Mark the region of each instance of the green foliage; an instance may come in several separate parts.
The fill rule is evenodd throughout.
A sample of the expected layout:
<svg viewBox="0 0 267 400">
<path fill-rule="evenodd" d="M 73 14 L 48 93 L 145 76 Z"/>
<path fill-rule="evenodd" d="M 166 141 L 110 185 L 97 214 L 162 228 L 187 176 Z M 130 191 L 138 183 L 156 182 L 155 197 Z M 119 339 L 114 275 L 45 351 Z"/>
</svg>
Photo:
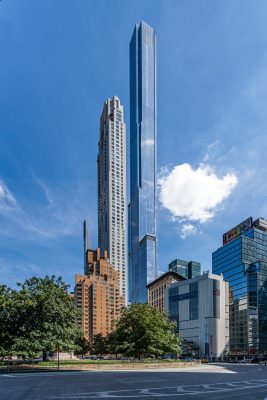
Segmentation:
<svg viewBox="0 0 267 400">
<path fill-rule="evenodd" d="M 102 335 L 102 333 L 98 333 L 100 334 L 95 334 L 93 338 L 92 350 L 92 354 L 99 355 L 100 355 L 102 359 L 102 356 L 107 353 L 107 348 L 108 350 L 107 343 L 107 338 Z"/>
<path fill-rule="evenodd" d="M 122 317 L 117 323 L 115 331 L 110 334 L 108 340 L 108 345 L 109 351 L 115 354 L 123 354 L 140 358 L 142 355 L 145 356 L 151 355 L 157 357 L 166 354 L 179 354 L 181 351 L 181 342 L 179 337 L 174 334 L 175 325 L 170 321 L 166 313 L 147 304 L 134 304 L 127 308 L 124 309 Z"/>
<path fill-rule="evenodd" d="M 181 350 L 180 338 L 174 334 L 174 324 L 169 321 L 167 314 L 146 304 L 134 304 L 124 309 L 120 320 L 115 323 L 114 330 L 106 339 L 101 333 L 94 336 L 92 345 L 84 338 L 76 323 L 77 315 L 72 299 L 68 296 L 67 287 L 62 278 L 50 277 L 46 276 L 45 278 L 34 277 L 19 285 L 19 290 L 12 290 L 4 286 L 0 286 L 0 358 L 13 354 L 32 357 L 47 352 L 65 351 L 76 350 L 76 354 L 85 354 L 90 351 L 94 354 L 102 356 L 106 354 L 119 354 L 136 357 L 147 356 L 160 356 L 171 353 L 178 354 Z"/>
<path fill-rule="evenodd" d="M 77 326 L 76 319 L 76 313 L 72 299 L 69 296 L 67 290 L 68 286 L 64 283 L 61 277 L 57 278 L 55 276 L 42 278 L 33 277 L 22 284 L 18 284 L 20 290 L 16 291 L 1 287 L 0 294 L 0 326 L 4 317 L 6 320 L 6 325 L 4 329 L 4 339 L 8 334 L 11 340 L 3 342 L 5 347 L 5 352 L 11 354 L 33 356 L 46 351 L 67 351 L 75 349 L 75 339 L 81 334 Z"/>
<path fill-rule="evenodd" d="M 92 350 L 92 346 L 90 342 L 81 334 L 76 340 L 75 342 L 76 346 L 75 355 L 81 355 L 83 356 L 90 352 Z"/>
<path fill-rule="evenodd" d="M 12 337 L 12 330 L 13 332 L 11 321 L 12 310 L 13 306 L 12 299 L 13 291 L 9 288 L 4 285 L 0 285 L 0 357 L 4 357 L 9 355 L 11 346 L 13 342 Z"/>
</svg>

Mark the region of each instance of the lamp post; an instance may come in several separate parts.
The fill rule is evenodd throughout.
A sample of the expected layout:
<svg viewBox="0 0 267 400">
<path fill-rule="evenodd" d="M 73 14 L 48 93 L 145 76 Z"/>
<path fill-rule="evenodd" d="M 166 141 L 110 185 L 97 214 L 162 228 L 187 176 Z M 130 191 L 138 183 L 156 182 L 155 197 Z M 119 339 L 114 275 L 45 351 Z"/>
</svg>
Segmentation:
<svg viewBox="0 0 267 400">
<path fill-rule="evenodd" d="M 60 362 L 59 357 L 59 345 L 57 348 L 57 370 L 59 371 L 60 364 L 59 360 Z"/>
</svg>

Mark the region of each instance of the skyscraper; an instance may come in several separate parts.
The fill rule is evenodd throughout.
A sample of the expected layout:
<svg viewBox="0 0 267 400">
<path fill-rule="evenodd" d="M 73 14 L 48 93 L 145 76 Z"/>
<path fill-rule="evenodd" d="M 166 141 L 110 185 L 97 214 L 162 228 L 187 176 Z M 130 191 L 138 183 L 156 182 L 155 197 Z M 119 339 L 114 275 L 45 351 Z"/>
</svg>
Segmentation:
<svg viewBox="0 0 267 400">
<path fill-rule="evenodd" d="M 129 219 L 129 301 L 142 303 L 147 301 L 147 290 L 146 285 L 157 277 L 157 247 L 156 224 L 156 102 L 156 41 L 155 32 L 147 23 L 141 22 L 134 30 L 130 44 L 130 190 Z"/>
<path fill-rule="evenodd" d="M 190 279 L 199 276 L 201 273 L 201 265 L 199 262 L 193 261 L 187 261 L 179 259 L 176 259 L 169 263 L 169 271 L 174 271 L 182 276 L 187 279 Z"/>
<path fill-rule="evenodd" d="M 126 146 L 125 140 L 126 132 L 124 121 L 123 108 L 118 97 L 114 96 L 111 100 L 107 99 L 104 104 L 100 122 L 100 134 L 98 146 L 98 156 L 97 160 L 98 166 L 98 245 L 101 251 L 101 256 L 106 250 L 110 263 L 118 270 L 119 290 L 126 300 L 126 219 Z"/>
<path fill-rule="evenodd" d="M 92 342 L 94 334 L 102 333 L 104 337 L 109 334 L 114 328 L 114 321 L 120 317 L 124 300 L 124 296 L 120 296 L 118 285 L 118 272 L 114 267 L 109 264 L 106 250 L 102 258 L 100 254 L 100 248 L 94 250 L 88 249 L 86 252 L 86 262 L 85 275 L 75 275 L 75 285 L 74 298 L 75 304 L 79 312 L 78 319 L 78 324 L 83 332 L 84 336 Z"/>
<path fill-rule="evenodd" d="M 214 274 L 223 274 L 225 280 L 229 281 L 230 293 L 230 306 L 229 310 L 230 332 L 230 356 L 237 357 L 246 355 L 249 356 L 259 354 L 267 354 L 267 221 L 261 217 L 255 221 L 250 217 L 223 235 L 223 246 L 216 250 L 212 256 L 212 269 Z"/>
</svg>

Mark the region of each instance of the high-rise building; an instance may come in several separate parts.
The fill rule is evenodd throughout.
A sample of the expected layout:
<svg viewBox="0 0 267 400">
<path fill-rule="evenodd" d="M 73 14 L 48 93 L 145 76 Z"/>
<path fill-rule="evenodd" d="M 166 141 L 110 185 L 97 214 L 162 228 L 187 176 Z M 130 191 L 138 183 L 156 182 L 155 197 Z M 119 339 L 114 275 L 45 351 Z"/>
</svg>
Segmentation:
<svg viewBox="0 0 267 400">
<path fill-rule="evenodd" d="M 199 262 L 193 261 L 187 261 L 179 259 L 176 259 L 169 263 L 169 271 L 173 271 L 178 273 L 180 275 L 187 279 L 190 279 L 200 275 L 201 273 L 201 265 Z"/>
<path fill-rule="evenodd" d="M 74 302 L 79 312 L 78 323 L 85 337 L 92 342 L 94 334 L 102 333 L 104 337 L 109 334 L 113 328 L 113 322 L 119 318 L 124 304 L 124 297 L 120 295 L 118 281 L 118 272 L 113 266 L 109 264 L 106 251 L 103 257 L 100 254 L 100 248 L 95 251 L 91 250 L 87 250 L 86 255 L 86 266 L 85 275 L 75 275 L 75 281 Z"/>
<path fill-rule="evenodd" d="M 195 355 L 205 356 L 211 358 L 222 358 L 228 354 L 229 346 L 229 284 L 220 276 L 208 273 L 206 273 L 200 276 L 174 283 L 167 289 L 165 298 L 166 308 L 171 320 L 176 321 L 176 330 L 186 343 L 190 343 L 197 348 Z"/>
<path fill-rule="evenodd" d="M 98 245 L 101 250 L 101 256 L 106 250 L 110 262 L 118 271 L 119 287 L 121 295 L 126 299 L 127 250 L 126 225 L 127 213 L 126 204 L 126 130 L 124 120 L 123 108 L 118 97 L 114 96 L 111 100 L 107 99 L 104 104 L 100 122 L 100 134 L 98 146 L 98 156 L 97 160 L 98 166 Z"/>
<path fill-rule="evenodd" d="M 223 274 L 224 278 L 229 282 L 230 290 L 230 354 L 235 357 L 243 356 L 249 356 L 257 354 L 267 354 L 267 221 L 261 218 L 255 221 L 250 217 L 223 235 L 223 246 L 216 250 L 212 256 L 212 269 L 214 274 Z"/>
<path fill-rule="evenodd" d="M 129 216 L 129 236 L 128 240 L 129 246 L 129 302 L 147 302 L 147 283 L 157 278 L 157 247 L 156 224 L 157 215 L 156 188 L 156 102 L 156 39 L 154 29 L 142 21 L 140 25 L 136 25 L 130 43 L 130 193 Z"/>
<path fill-rule="evenodd" d="M 173 271 L 169 271 L 161 275 L 147 285 L 148 291 L 148 302 L 151 306 L 165 310 L 165 294 L 167 289 L 171 284 L 185 279 L 184 277 Z"/>
</svg>

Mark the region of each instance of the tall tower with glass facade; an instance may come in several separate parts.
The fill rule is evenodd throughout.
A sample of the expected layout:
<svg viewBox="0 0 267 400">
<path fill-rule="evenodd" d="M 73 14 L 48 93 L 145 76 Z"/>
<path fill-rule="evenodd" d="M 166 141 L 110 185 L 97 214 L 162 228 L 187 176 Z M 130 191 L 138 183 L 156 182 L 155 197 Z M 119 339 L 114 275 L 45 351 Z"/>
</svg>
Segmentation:
<svg viewBox="0 0 267 400">
<path fill-rule="evenodd" d="M 230 356 L 239 357 L 267 354 L 267 221 L 261 217 L 255 221 L 250 217 L 223 235 L 223 246 L 216 250 L 212 256 L 212 272 L 215 274 L 223 274 L 225 280 L 229 281 L 230 301 L 229 311 L 230 345 Z"/>
<path fill-rule="evenodd" d="M 126 222 L 127 218 L 126 203 L 126 130 L 124 120 L 123 108 L 118 97 L 114 96 L 111 100 L 107 99 L 104 104 L 100 122 L 100 134 L 98 146 L 98 156 L 97 160 L 98 168 L 98 245 L 101 251 L 101 256 L 106 250 L 110 264 L 118 270 L 118 277 L 120 294 L 126 299 L 126 284 L 127 262 Z"/>
<path fill-rule="evenodd" d="M 173 271 L 177 273 L 187 279 L 195 278 L 196 277 L 201 275 L 201 265 L 199 262 L 193 261 L 187 261 L 179 259 L 176 259 L 169 263 L 169 271 Z"/>
<path fill-rule="evenodd" d="M 156 39 L 154 29 L 142 21 L 140 24 L 136 25 L 130 43 L 130 202 L 128 211 L 129 223 L 129 235 L 128 239 L 129 249 L 129 301 L 133 303 L 143 303 L 147 301 L 147 290 L 146 285 L 157 277 L 157 247 L 156 224 L 157 215 L 156 186 L 156 128 Z"/>
</svg>

